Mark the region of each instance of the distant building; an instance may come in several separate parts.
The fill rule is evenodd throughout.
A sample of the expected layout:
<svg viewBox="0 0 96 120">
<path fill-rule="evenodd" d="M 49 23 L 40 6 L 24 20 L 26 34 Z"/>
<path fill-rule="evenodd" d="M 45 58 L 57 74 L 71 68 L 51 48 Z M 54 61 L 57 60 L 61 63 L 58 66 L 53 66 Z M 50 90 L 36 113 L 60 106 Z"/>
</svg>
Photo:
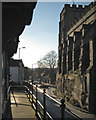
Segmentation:
<svg viewBox="0 0 96 120">
<path fill-rule="evenodd" d="M 66 4 L 63 9 L 60 15 L 59 30 L 59 45 L 58 49 L 59 53 L 58 64 L 58 71 L 56 79 L 57 81 L 57 90 L 59 95 L 63 93 L 66 99 L 66 95 L 69 101 L 72 98 L 80 103 L 80 106 L 84 107 L 90 111 L 91 112 L 96 114 L 96 52 L 95 54 L 96 50 L 96 2 L 93 3 L 91 3 L 87 6 L 82 7 L 82 5 L 80 5 L 77 7 L 73 4 L 71 8 L 70 5 Z"/>
<path fill-rule="evenodd" d="M 9 63 L 10 69 L 10 74 L 9 72 L 10 76 L 10 81 L 12 81 L 16 83 L 17 84 L 23 84 L 24 78 L 24 67 L 23 63 L 21 59 L 19 60 L 17 60 L 11 59 Z"/>
</svg>

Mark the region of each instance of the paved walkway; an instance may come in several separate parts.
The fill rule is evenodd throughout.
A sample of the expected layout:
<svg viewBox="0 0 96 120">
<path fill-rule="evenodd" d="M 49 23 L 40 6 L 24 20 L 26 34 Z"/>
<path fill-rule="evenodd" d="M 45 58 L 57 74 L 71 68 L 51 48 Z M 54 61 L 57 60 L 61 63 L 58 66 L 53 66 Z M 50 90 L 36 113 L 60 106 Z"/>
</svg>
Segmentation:
<svg viewBox="0 0 96 120">
<path fill-rule="evenodd" d="M 76 114 L 77 115 L 79 116 L 77 117 L 83 118 L 81 119 L 86 120 L 91 119 L 89 120 L 93 119 L 91 120 L 96 120 L 96 115 L 89 113 L 81 109 L 81 110 L 74 106 L 68 103 L 66 103 L 66 107 Z"/>
<path fill-rule="evenodd" d="M 30 103 L 24 90 L 21 91 L 15 90 L 13 94 L 11 92 L 11 108 L 12 116 L 13 120 L 16 118 L 19 118 L 21 120 L 22 117 L 22 119 L 25 118 L 25 119 L 30 118 L 30 120 L 33 119 L 37 120 L 37 117 L 35 116 L 35 112 L 33 108 L 31 107 L 31 103 Z"/>
</svg>

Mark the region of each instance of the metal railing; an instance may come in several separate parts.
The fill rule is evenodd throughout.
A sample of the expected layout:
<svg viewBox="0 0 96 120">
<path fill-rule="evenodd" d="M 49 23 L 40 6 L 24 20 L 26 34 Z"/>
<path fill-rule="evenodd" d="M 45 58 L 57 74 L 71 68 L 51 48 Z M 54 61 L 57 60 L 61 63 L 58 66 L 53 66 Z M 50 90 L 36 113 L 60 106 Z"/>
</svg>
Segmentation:
<svg viewBox="0 0 96 120">
<path fill-rule="evenodd" d="M 46 95 L 46 90 L 45 89 L 41 90 L 40 87 L 39 89 L 37 85 L 33 85 L 33 84 L 27 81 L 25 81 L 22 87 L 24 87 L 26 89 L 26 93 L 28 98 L 31 103 L 32 107 L 35 109 L 35 113 L 38 118 L 42 120 L 53 120 L 54 119 L 48 112 L 46 108 L 46 96 L 52 100 L 56 103 L 59 104 L 61 112 L 61 117 L 60 118 L 64 120 L 65 116 L 64 112 L 65 114 L 65 107 L 67 111 L 74 115 L 77 119 L 81 119 L 81 120 L 83 119 L 79 117 L 81 116 L 79 116 L 70 110 L 71 109 L 66 108 L 65 100 L 63 99 L 62 98 L 61 102 L 56 101 L 56 100 L 47 94 Z M 41 103 L 38 99 L 38 92 L 41 92 L 43 95 L 43 103 Z M 9 88 L 8 95 L 10 94 L 10 90 L 12 90 L 12 86 L 10 86 Z M 17 87 L 15 86 L 13 86 L 13 87 Z M 9 99 L 9 96 L 8 97 Z"/>
<path fill-rule="evenodd" d="M 65 113 L 64 115 L 65 112 L 65 107 L 66 109 L 66 111 L 70 112 L 72 114 L 78 119 L 82 120 L 82 118 L 78 115 L 74 113 L 74 112 L 67 108 L 66 107 L 65 100 L 63 99 L 62 98 L 61 102 L 56 101 L 55 99 L 50 96 L 51 95 L 46 94 L 46 90 L 45 89 L 41 90 L 41 89 L 36 86 L 38 85 L 33 85 L 33 84 L 27 81 L 24 82 L 27 89 L 28 96 L 29 100 L 32 104 L 32 105 L 34 108 L 36 112 L 36 115 L 39 116 L 40 119 L 45 119 L 43 120 L 48 119 L 49 120 L 49 119 L 53 120 L 54 118 L 47 112 L 46 105 L 46 97 L 44 96 L 46 96 L 55 102 L 60 105 L 61 113 L 61 119 L 65 120 L 64 119 L 65 117 Z M 37 100 L 38 96 L 38 91 L 42 93 L 43 93 L 43 103 L 42 105 L 38 99 Z M 34 89 L 36 93 L 35 94 L 34 96 L 33 90 Z"/>
<path fill-rule="evenodd" d="M 40 89 L 36 86 L 38 85 L 33 85 L 26 81 L 24 84 L 26 88 L 27 94 L 27 98 L 28 96 L 30 103 L 31 101 L 32 106 L 35 110 L 35 113 L 37 117 L 38 115 L 39 119 L 44 120 L 53 120 L 53 119 L 50 114 L 46 111 L 46 96 L 45 98 L 46 94 L 45 96 L 46 91 L 44 88 L 42 92 L 42 89 L 41 91 L 43 94 L 43 106 L 41 103 L 38 99 L 38 91 L 40 91 Z M 33 91 L 33 89 L 35 89 L 35 93 L 36 92 L 34 96 Z"/>
</svg>

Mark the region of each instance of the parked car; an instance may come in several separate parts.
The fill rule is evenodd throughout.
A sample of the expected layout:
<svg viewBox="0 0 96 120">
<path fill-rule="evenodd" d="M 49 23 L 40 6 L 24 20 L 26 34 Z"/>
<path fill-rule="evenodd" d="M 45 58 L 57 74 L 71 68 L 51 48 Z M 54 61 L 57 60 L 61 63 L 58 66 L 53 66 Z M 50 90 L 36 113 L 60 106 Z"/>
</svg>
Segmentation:
<svg viewBox="0 0 96 120">
<path fill-rule="evenodd" d="M 40 84 L 40 81 L 33 81 L 33 84 Z"/>
</svg>

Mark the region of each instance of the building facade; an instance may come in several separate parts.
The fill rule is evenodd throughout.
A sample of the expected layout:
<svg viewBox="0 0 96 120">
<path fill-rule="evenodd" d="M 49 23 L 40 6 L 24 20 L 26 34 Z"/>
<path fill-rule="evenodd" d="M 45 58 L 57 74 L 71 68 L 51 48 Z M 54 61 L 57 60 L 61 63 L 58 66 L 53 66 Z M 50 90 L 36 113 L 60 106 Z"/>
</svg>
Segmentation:
<svg viewBox="0 0 96 120">
<path fill-rule="evenodd" d="M 6 119 L 7 116 L 6 115 L 7 112 L 6 111 L 8 107 L 7 107 L 9 104 L 9 87 L 10 74 L 9 63 L 10 59 L 17 51 L 18 46 L 19 42 L 19 37 L 22 33 L 26 25 L 30 25 L 32 20 L 33 11 L 35 7 L 37 2 L 0 2 L 0 17 L 1 15 L 0 22 L 0 31 L 1 29 L 0 36 L 0 69 L 0 120 L 2 119 Z"/>
<path fill-rule="evenodd" d="M 22 61 L 22 59 L 18 60 L 10 59 L 9 66 L 10 66 L 9 70 L 10 68 L 9 72 L 10 76 L 10 82 L 12 82 L 12 81 L 17 84 L 19 85 L 20 83 L 22 85 L 24 81 L 24 65 Z"/>
<path fill-rule="evenodd" d="M 73 98 L 74 102 L 76 99 L 80 105 L 80 107 L 85 108 L 89 111 L 96 114 L 96 101 L 95 103 L 96 97 L 96 73 L 95 75 L 96 69 L 96 53 L 95 55 L 96 47 L 96 2 L 93 3 L 93 2 L 88 5 L 89 6 L 85 6 L 79 5 L 77 8 L 77 6 L 73 4 L 71 8 L 70 5 L 66 4 L 63 9 L 60 15 L 59 30 L 59 45 L 58 50 L 59 54 L 58 63 L 58 70 L 56 79 L 57 83 L 57 93 L 62 95 L 62 93 L 66 99 L 67 96 L 67 101 L 69 101 Z"/>
</svg>

